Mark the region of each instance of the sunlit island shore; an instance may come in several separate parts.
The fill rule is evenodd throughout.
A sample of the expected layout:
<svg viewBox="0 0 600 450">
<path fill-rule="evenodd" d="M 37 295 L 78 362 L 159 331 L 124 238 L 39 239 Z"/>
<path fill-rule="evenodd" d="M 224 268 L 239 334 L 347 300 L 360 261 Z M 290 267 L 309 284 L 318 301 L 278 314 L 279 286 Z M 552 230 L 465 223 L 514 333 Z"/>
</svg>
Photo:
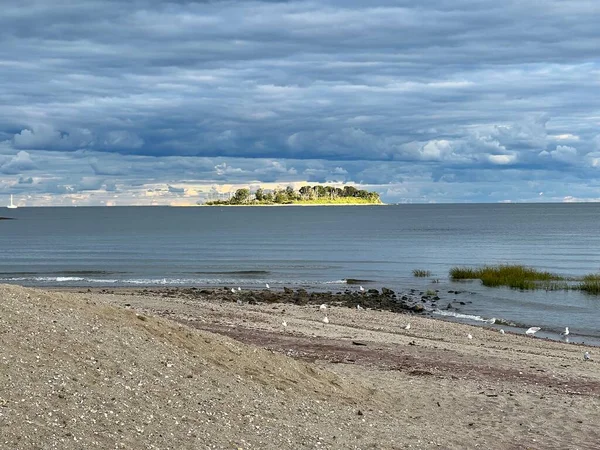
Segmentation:
<svg viewBox="0 0 600 450">
<path fill-rule="evenodd" d="M 381 205 L 383 204 L 377 192 L 371 192 L 364 190 L 359 190 L 352 186 L 345 186 L 343 189 L 329 186 L 303 186 L 297 192 L 291 187 L 284 189 L 267 192 L 259 188 L 253 194 L 248 188 L 238 189 L 229 199 L 213 200 L 202 204 L 208 206 L 274 206 L 305 205 L 309 206 L 326 205 Z"/>
<path fill-rule="evenodd" d="M 600 439 L 596 418 L 600 403 L 600 356 L 593 347 L 578 346 L 431 319 L 413 314 L 400 314 L 379 309 L 336 306 L 335 297 L 323 304 L 262 302 L 255 292 L 243 290 L 164 289 L 82 290 L 54 291 L 0 285 L 0 337 L 3 349 L 0 395 L 3 444 L 8 448 L 93 448 L 228 448 L 431 449 L 493 448 L 498 449 L 593 448 Z M 306 295 L 290 289 L 289 296 Z M 592 357 L 586 361 L 583 356 L 587 350 Z"/>
</svg>

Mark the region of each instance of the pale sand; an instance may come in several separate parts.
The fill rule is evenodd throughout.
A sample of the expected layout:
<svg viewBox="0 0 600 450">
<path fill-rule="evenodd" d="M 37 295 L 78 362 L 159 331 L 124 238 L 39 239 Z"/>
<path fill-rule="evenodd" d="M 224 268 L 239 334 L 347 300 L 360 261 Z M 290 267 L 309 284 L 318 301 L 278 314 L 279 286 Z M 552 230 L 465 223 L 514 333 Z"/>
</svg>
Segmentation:
<svg viewBox="0 0 600 450">
<path fill-rule="evenodd" d="M 246 449 L 363 448 L 600 449 L 600 349 L 571 345 L 402 314 L 334 307 L 326 310 L 331 323 L 324 325 L 318 306 L 254 305 L 142 295 L 52 292 L 2 285 L 0 289 L 0 448 L 241 448 Z M 590 351 L 593 361 L 583 361 L 583 351 Z M 238 341 L 205 330 L 234 336 Z M 410 320 L 411 330 L 403 330 Z"/>
</svg>

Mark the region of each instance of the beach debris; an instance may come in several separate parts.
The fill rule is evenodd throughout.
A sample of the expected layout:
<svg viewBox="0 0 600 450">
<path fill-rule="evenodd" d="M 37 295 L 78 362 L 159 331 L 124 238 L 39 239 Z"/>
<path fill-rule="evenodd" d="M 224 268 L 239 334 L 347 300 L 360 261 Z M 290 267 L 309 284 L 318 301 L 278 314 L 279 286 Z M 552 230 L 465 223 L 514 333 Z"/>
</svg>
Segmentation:
<svg viewBox="0 0 600 450">
<path fill-rule="evenodd" d="M 325 304 L 321 304 L 319 308 L 321 311 L 325 311 L 327 309 L 327 305 Z"/>
<path fill-rule="evenodd" d="M 505 334 L 505 333 L 504 329 L 500 329 L 499 331 L 501 334 Z"/>
<path fill-rule="evenodd" d="M 270 287 L 268 283 L 265 284 L 266 289 L 270 289 Z"/>
<path fill-rule="evenodd" d="M 473 337 L 470 333 L 467 335 L 467 337 L 470 341 Z"/>
<path fill-rule="evenodd" d="M 329 320 L 327 316 L 325 316 L 322 320 L 322 321 L 324 324 L 328 324 L 329 322 Z"/>
<path fill-rule="evenodd" d="M 411 324 L 409 323 L 403 328 L 406 330 L 410 330 L 411 326 Z"/>
<path fill-rule="evenodd" d="M 359 341 L 352 341 L 352 344 L 358 346 L 367 346 L 367 344 Z"/>
<path fill-rule="evenodd" d="M 568 327 L 565 327 L 565 329 L 562 333 L 561 331 L 561 336 L 565 337 L 569 335 L 570 334 L 569 329 Z"/>
<path fill-rule="evenodd" d="M 538 327 L 531 327 L 524 333 L 527 335 L 533 335 L 542 328 Z"/>
<path fill-rule="evenodd" d="M 591 360 L 591 357 L 589 352 L 587 350 L 584 354 L 584 361 L 587 361 Z"/>
</svg>

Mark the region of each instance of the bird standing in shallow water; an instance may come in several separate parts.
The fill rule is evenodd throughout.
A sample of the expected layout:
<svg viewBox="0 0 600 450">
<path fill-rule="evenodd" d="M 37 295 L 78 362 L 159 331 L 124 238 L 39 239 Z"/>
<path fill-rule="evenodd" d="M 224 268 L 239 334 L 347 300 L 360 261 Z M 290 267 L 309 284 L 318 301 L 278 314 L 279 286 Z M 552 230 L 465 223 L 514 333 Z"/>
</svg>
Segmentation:
<svg viewBox="0 0 600 450">
<path fill-rule="evenodd" d="M 363 285 L 359 286 L 359 290 L 362 292 L 366 291 L 365 290 L 363 286 L 361 286 Z"/>
<path fill-rule="evenodd" d="M 561 336 L 564 336 L 565 337 L 569 335 L 570 334 L 569 329 L 568 327 L 565 327 L 565 329 L 562 333 L 561 331 Z"/>
</svg>

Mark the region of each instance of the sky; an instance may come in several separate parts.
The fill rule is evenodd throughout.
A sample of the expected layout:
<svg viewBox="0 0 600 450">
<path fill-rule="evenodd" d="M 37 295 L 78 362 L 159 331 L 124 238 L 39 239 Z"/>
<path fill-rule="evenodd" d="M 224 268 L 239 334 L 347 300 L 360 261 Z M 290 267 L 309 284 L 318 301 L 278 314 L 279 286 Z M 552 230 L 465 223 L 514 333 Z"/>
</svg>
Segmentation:
<svg viewBox="0 0 600 450">
<path fill-rule="evenodd" d="M 270 188 L 312 184 L 351 185 L 378 192 L 386 203 L 542 202 L 600 201 L 600 6 L 596 0 L 416 0 L 227 1 L 3 0 L 0 15 L 0 205 L 13 194 L 19 206 L 70 205 L 191 205 L 244 186 Z"/>
</svg>

